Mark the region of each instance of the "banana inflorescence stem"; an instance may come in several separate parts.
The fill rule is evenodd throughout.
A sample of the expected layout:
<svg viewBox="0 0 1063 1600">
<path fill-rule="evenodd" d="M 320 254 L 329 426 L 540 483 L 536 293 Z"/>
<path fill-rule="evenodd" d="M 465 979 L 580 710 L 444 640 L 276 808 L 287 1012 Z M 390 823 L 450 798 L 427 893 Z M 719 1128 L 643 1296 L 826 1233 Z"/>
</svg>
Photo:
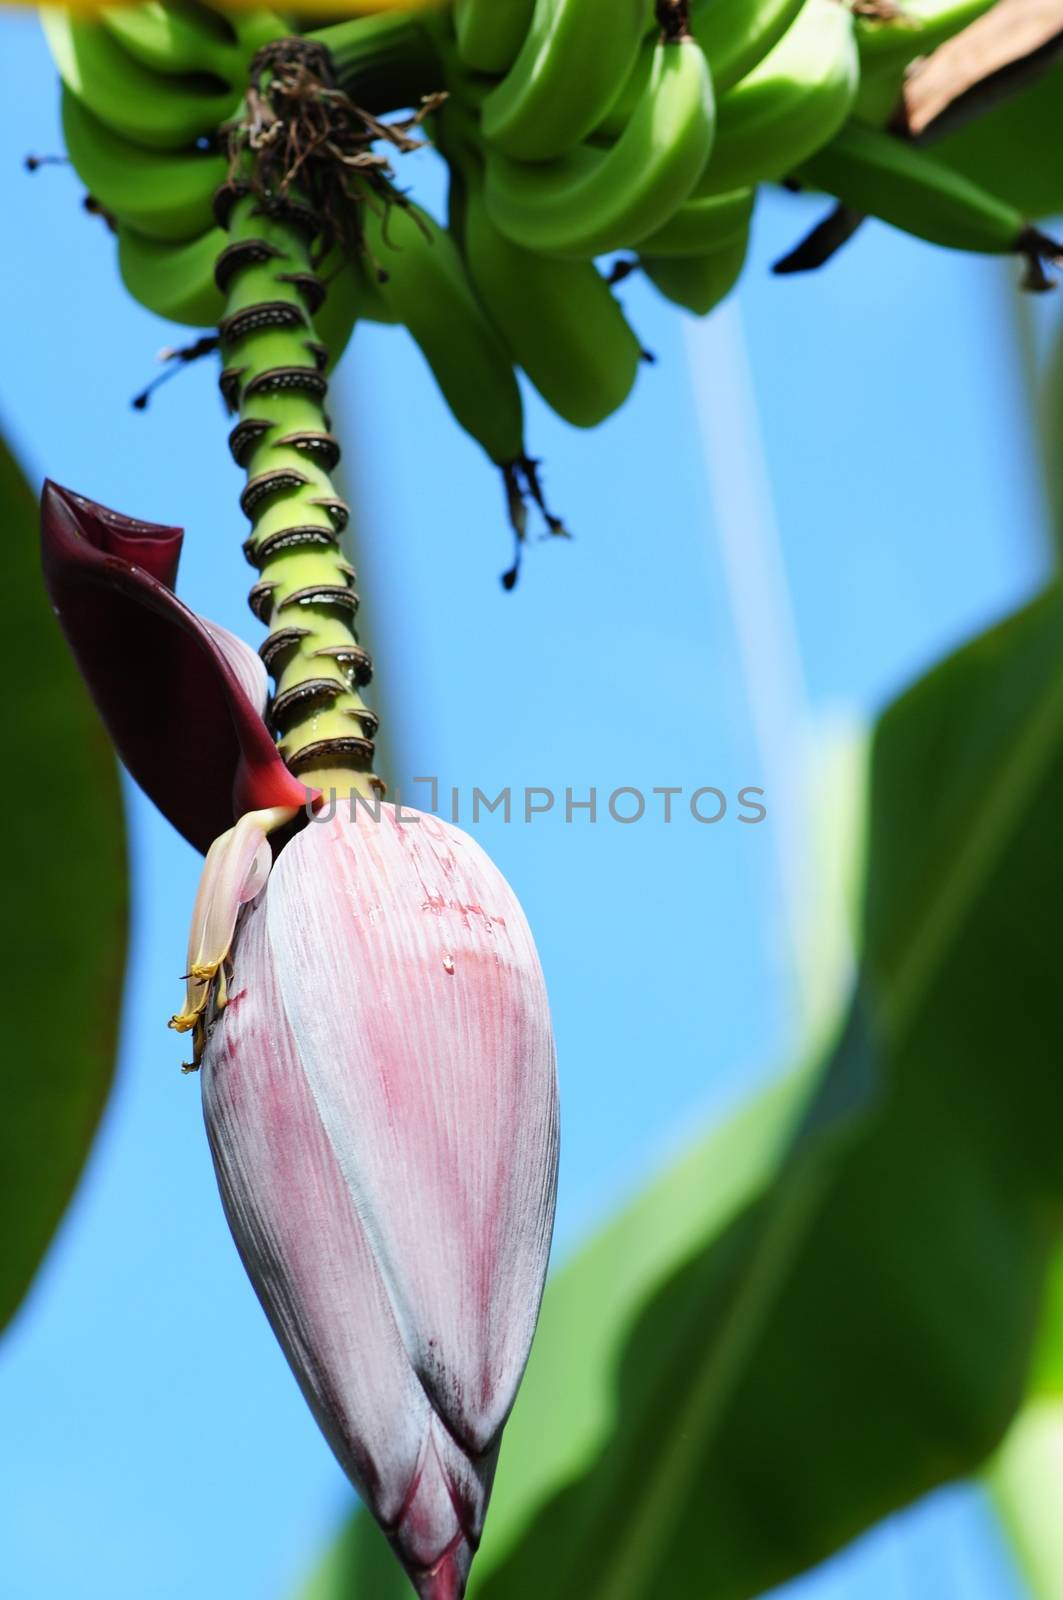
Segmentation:
<svg viewBox="0 0 1063 1600">
<path fill-rule="evenodd" d="M 329 475 L 341 455 L 325 410 L 327 350 L 315 339 L 312 317 L 327 290 L 311 264 L 308 221 L 276 210 L 269 216 L 253 195 L 236 198 L 229 223 L 230 242 L 217 263 L 226 296 L 226 314 L 220 326 L 224 368 L 220 382 L 226 403 L 239 418 L 229 437 L 232 454 L 248 475 L 240 503 L 252 526 L 243 550 L 259 575 L 249 597 L 252 610 L 270 629 L 260 653 L 276 684 L 269 716 L 288 767 L 312 786 L 336 785 L 335 768 L 350 772 L 354 786 L 367 794 L 376 784 L 373 774 L 375 718 L 359 692 L 371 679 L 371 663 L 357 639 L 355 576 L 339 545 L 349 514 Z"/>
<path fill-rule="evenodd" d="M 230 236 L 215 269 L 227 305 L 219 330 L 223 365 L 220 386 L 228 408 L 239 417 L 228 439 L 233 457 L 248 475 L 240 503 L 252 526 L 243 550 L 259 574 L 249 596 L 253 612 L 270 629 L 260 653 L 276 684 L 268 715 L 287 766 L 311 787 L 354 789 L 367 797 L 383 787 L 373 773 L 376 718 L 360 694 L 371 678 L 371 663 L 357 636 L 355 575 L 339 544 L 350 515 L 330 476 L 341 455 L 325 408 L 329 352 L 316 336 L 313 319 L 329 289 L 316 269 L 321 255 L 336 241 L 333 216 L 306 164 L 306 151 L 327 145 L 336 126 L 328 120 L 337 102 L 322 47 L 295 40 L 269 46 L 270 58 L 253 71 L 246 112 L 231 131 L 232 174 L 217 198 L 217 211 Z M 275 119 L 276 103 L 259 86 L 264 68 L 299 86 L 298 100 L 310 111 L 304 123 Z M 350 168 L 381 168 L 366 138 L 347 137 L 335 146 L 345 189 Z M 350 102 L 340 108 L 350 134 Z"/>
</svg>

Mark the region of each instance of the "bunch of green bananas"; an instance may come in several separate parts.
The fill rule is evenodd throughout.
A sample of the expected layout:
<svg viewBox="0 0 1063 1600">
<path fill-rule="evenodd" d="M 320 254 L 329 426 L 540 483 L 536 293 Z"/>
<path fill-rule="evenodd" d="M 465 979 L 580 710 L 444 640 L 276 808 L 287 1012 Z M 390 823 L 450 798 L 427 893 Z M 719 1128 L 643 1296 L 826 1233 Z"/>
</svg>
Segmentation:
<svg viewBox="0 0 1063 1600">
<path fill-rule="evenodd" d="M 407 109 L 432 90 L 447 94 L 427 128 L 451 170 L 448 226 L 413 206 L 365 207 L 361 259 L 327 264 L 328 298 L 315 323 L 334 360 L 358 317 L 403 323 L 417 341 L 456 418 L 500 465 L 525 459 L 518 367 L 557 413 L 575 426 L 592 427 L 621 406 L 636 379 L 642 352 L 598 260 L 622 250 L 668 300 L 704 315 L 730 291 L 743 269 L 758 185 L 790 179 L 941 245 L 976 251 L 1037 253 L 1041 245 L 1012 201 L 986 190 L 968 152 L 930 154 L 885 130 L 908 62 L 971 23 L 992 0 L 903 0 L 903 8 L 841 0 L 457 0 L 439 11 L 367 17 L 318 29 L 346 92 L 376 114 Z M 213 266 L 227 238 L 214 219 L 211 200 L 227 169 L 217 134 L 242 101 L 249 61 L 261 45 L 290 31 L 290 20 L 266 11 L 222 15 L 196 0 L 153 0 L 87 20 L 57 10 L 45 13 L 45 28 L 62 77 L 64 130 L 71 161 L 100 207 L 114 219 L 123 281 L 141 302 L 170 319 L 208 327 L 222 314 Z"/>
<path fill-rule="evenodd" d="M 116 233 L 120 274 L 128 290 L 144 306 L 166 319 L 196 327 L 216 326 L 223 312 L 223 294 L 215 279 L 215 264 L 228 239 L 214 216 L 214 196 L 226 178 L 228 165 L 220 132 L 241 104 L 251 60 L 262 46 L 291 32 L 287 19 L 267 10 L 247 10 L 229 15 L 202 5 L 151 1 L 140 6 L 107 8 L 95 20 L 53 8 L 41 12 L 45 33 L 62 80 L 62 124 L 68 159 Z M 321 337 L 335 359 L 346 345 L 358 315 L 387 316 L 357 263 L 331 261 L 326 268 L 331 290 L 318 318 Z M 392 58 L 386 28 L 368 29 L 377 46 L 362 52 L 372 66 L 385 68 Z"/>
</svg>

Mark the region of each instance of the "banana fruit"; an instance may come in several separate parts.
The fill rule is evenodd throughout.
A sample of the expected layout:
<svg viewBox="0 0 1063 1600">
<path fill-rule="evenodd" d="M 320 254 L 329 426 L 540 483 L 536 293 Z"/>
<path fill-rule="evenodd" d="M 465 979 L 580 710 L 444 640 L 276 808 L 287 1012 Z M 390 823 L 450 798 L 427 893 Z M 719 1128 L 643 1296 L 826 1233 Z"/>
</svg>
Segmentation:
<svg viewBox="0 0 1063 1600">
<path fill-rule="evenodd" d="M 213 221 L 212 204 L 213 194 L 225 178 L 227 166 L 224 157 L 195 148 L 174 152 L 146 149 L 113 132 L 92 113 L 79 98 L 64 87 L 62 98 L 62 125 L 66 149 L 73 166 L 90 194 L 106 211 L 148 238 L 186 240 L 208 229 Z"/>
<path fill-rule="evenodd" d="M 641 347 L 595 258 L 617 250 L 633 253 L 646 278 L 671 302 L 703 316 L 733 288 L 744 265 L 759 184 L 791 177 L 836 197 L 849 212 L 875 216 L 938 245 L 1027 257 L 1032 287 L 1044 284 L 1043 262 L 1060 254 L 1023 216 L 1063 208 L 1063 185 L 1039 154 L 1054 138 L 1060 69 L 928 153 L 879 130 L 892 111 L 905 66 L 979 17 L 992 0 L 902 0 L 898 16 L 843 0 L 454 0 L 432 11 L 360 17 L 316 27 L 308 38 L 329 51 L 336 83 L 373 117 L 423 106 L 423 122 L 450 168 L 449 226 L 444 228 L 398 192 L 390 206 L 362 194 L 363 248 L 353 261 L 333 257 L 317 269 L 329 292 L 313 319 L 334 356 L 358 318 L 403 323 L 416 341 L 456 418 L 504 470 L 514 528 L 523 533 L 523 494 L 539 494 L 524 448 L 519 369 L 558 415 L 576 427 L 593 427 L 623 404 L 639 372 Z M 212 197 L 229 170 L 217 136 L 246 93 L 249 61 L 260 46 L 289 33 L 291 22 L 265 9 L 223 15 L 199 0 L 146 0 L 130 8 L 106 4 L 94 21 L 53 8 L 44 13 L 45 30 L 63 81 L 63 124 L 70 159 L 92 195 L 117 226 L 120 271 L 139 302 L 170 319 L 208 328 L 222 312 L 213 268 L 226 236 L 215 224 Z"/>
<path fill-rule="evenodd" d="M 716 118 L 709 66 L 695 40 L 661 40 L 655 48 L 652 76 L 635 112 L 619 140 L 606 151 L 581 144 L 553 162 L 521 163 L 487 148 L 485 200 L 496 226 L 518 244 L 544 255 L 585 258 L 634 244 L 660 228 L 689 195 L 708 161 Z"/>
<path fill-rule="evenodd" d="M 663 226 L 639 243 L 639 254 L 654 258 L 702 256 L 727 247 L 740 237 L 748 237 L 756 191 L 750 187 L 726 193 L 694 196 L 683 204 Z"/>
<path fill-rule="evenodd" d="M 759 181 L 781 178 L 830 139 L 850 114 L 859 83 L 859 63 L 850 11 L 836 0 L 807 0 L 793 24 L 757 67 L 720 99 L 715 143 L 700 192 L 723 192 Z"/>
<path fill-rule="evenodd" d="M 485 97 L 482 107 L 483 136 L 488 145 L 519 161 L 546 161 L 565 154 L 595 128 L 623 86 L 636 61 L 650 15 L 650 0 L 536 0 L 530 25 L 517 58 L 501 83 Z M 501 0 L 484 0 L 497 7 Z"/>
<path fill-rule="evenodd" d="M 149 238 L 121 222 L 117 228 L 119 270 L 126 289 L 138 302 L 157 315 L 170 321 L 199 328 L 216 326 L 224 310 L 224 299 L 215 282 L 214 269 L 218 257 L 228 238 L 221 229 L 212 228 L 190 240 L 178 242 Z"/>
<path fill-rule="evenodd" d="M 629 395 L 641 363 L 641 348 L 608 284 L 592 262 L 559 260 L 534 256 L 496 229 L 477 183 L 467 191 L 463 215 L 463 245 L 469 276 L 476 294 L 511 355 L 555 413 L 576 427 L 591 428 L 618 409 Z"/>
<path fill-rule="evenodd" d="M 717 98 L 753 69 L 781 38 L 803 5 L 805 0 L 696 0 L 690 11 L 690 29 L 709 62 Z M 652 70 L 653 41 L 648 39 L 644 45 L 629 76 L 603 119 L 596 125 L 594 137 L 610 143 L 622 132 L 644 90 Z"/>
<path fill-rule="evenodd" d="M 365 219 L 366 249 L 378 275 L 381 295 L 398 321 L 402 322 L 420 349 L 453 416 L 501 470 L 509 519 L 516 543 L 515 561 L 502 577 L 503 586 L 510 590 L 517 581 L 526 531 L 528 499 L 536 502 L 551 533 L 564 534 L 564 527 L 544 504 L 536 466 L 525 451 L 523 405 L 510 354 L 485 314 L 467 276 L 462 258 L 452 235 L 422 209 L 396 201 L 386 215 L 370 210 Z"/>
<path fill-rule="evenodd" d="M 991 253 L 1040 254 L 1036 239 L 1021 212 L 921 149 L 886 132 L 855 122 L 848 124 L 833 141 L 797 170 L 799 181 L 829 193 L 853 209 L 871 215 L 930 242 L 958 250 Z"/>
<path fill-rule="evenodd" d="M 138 144 L 157 150 L 179 149 L 195 143 L 197 139 L 213 134 L 236 110 L 241 90 L 208 73 L 197 76 L 187 73 L 168 79 L 150 70 L 128 53 L 102 25 L 50 8 L 41 12 L 45 35 L 65 86 L 111 131 Z"/>
<path fill-rule="evenodd" d="M 719 249 L 699 256 L 657 258 L 640 255 L 639 262 L 646 275 L 664 298 L 699 316 L 705 316 L 728 295 L 737 283 L 746 259 L 749 235 L 747 230 Z"/>
<path fill-rule="evenodd" d="M 245 10 L 231 16 L 210 9 L 206 4 L 184 7 L 169 6 L 157 0 L 137 5 L 108 7 L 99 12 L 98 24 L 134 59 L 149 70 L 167 75 L 190 73 L 210 73 L 238 93 L 248 62 L 259 46 L 278 36 L 278 19 L 271 11 Z"/>
<path fill-rule="evenodd" d="M 535 0 L 454 0 L 454 24 L 458 54 L 465 65 L 479 72 L 502 74 L 512 67 L 521 51 L 535 8 Z"/>
<path fill-rule="evenodd" d="M 484 199 L 483 155 L 477 143 L 475 119 L 460 107 L 449 103 L 438 117 L 438 141 L 450 167 L 449 228 L 461 248 L 472 289 L 516 365 L 522 369 L 553 411 L 574 426 L 593 427 L 618 408 L 630 392 L 642 358 L 641 348 L 609 286 L 593 263 L 540 256 L 513 242 L 497 228 Z"/>
<path fill-rule="evenodd" d="M 691 24 L 694 35 L 709 60 L 717 92 L 721 95 L 755 68 L 787 32 L 806 0 L 696 0 L 691 16 Z"/>
<path fill-rule="evenodd" d="M 366 249 L 379 277 L 380 295 L 417 343 L 455 419 L 478 442 L 492 461 L 503 466 L 523 457 L 523 407 L 512 363 L 500 338 L 484 314 L 470 284 L 459 251 L 452 236 L 419 207 L 393 204 L 385 216 L 366 207 L 365 227 Z"/>
</svg>

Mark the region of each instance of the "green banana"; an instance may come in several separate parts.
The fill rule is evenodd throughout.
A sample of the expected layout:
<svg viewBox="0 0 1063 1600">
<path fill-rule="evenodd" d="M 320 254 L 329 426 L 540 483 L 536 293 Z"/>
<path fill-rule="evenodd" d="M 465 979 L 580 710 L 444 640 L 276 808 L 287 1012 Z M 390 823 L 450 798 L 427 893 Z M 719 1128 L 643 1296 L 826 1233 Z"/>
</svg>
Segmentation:
<svg viewBox="0 0 1063 1600">
<path fill-rule="evenodd" d="M 94 199 L 112 216 L 152 239 L 186 240 L 207 230 L 213 221 L 212 202 L 214 192 L 226 177 L 227 163 L 223 156 L 206 154 L 196 149 L 178 152 L 157 152 L 132 143 L 102 124 L 70 90 L 64 87 L 62 95 L 62 122 L 66 150 L 77 173 Z"/>
<path fill-rule="evenodd" d="M 717 90 L 720 95 L 747 75 L 772 49 L 786 33 L 802 8 L 806 0 L 698 0 L 691 10 L 691 25 L 695 36 L 707 56 Z"/>
<path fill-rule="evenodd" d="M 718 250 L 694 257 L 658 258 L 639 255 L 640 265 L 651 282 L 666 299 L 700 316 L 706 315 L 728 295 L 740 277 L 748 247 L 748 229 Z"/>
<path fill-rule="evenodd" d="M 641 361 L 641 348 L 607 283 L 591 261 L 564 261 L 533 255 L 501 234 L 491 219 L 477 180 L 468 182 L 463 209 L 463 245 L 469 277 L 484 308 L 513 357 L 554 412 L 576 427 L 593 427 L 617 410 L 631 392 Z"/>
<path fill-rule="evenodd" d="M 545 255 L 589 257 L 632 245 L 661 227 L 689 195 L 705 167 L 712 146 L 715 112 L 711 80 L 704 54 L 692 38 L 662 40 L 655 46 L 653 71 L 645 93 L 621 137 L 606 151 L 582 145 L 551 163 L 516 163 L 500 153 L 487 151 L 485 197 L 495 225 L 517 243 Z"/>
<path fill-rule="evenodd" d="M 341 262 L 335 256 L 323 263 L 322 274 L 327 284 L 327 295 L 321 307 L 314 312 L 314 325 L 317 336 L 329 353 L 328 371 L 333 368 L 348 344 L 357 321 L 390 321 L 390 313 L 377 296 L 375 286 L 369 283 L 359 263 Z"/>
<path fill-rule="evenodd" d="M 880 124 L 888 120 L 896 107 L 906 66 L 916 57 L 928 54 L 986 12 L 995 0 L 906 0 L 896 16 L 882 19 L 856 15 L 854 21 L 861 66 L 861 83 L 852 114 L 862 120 Z"/>
<path fill-rule="evenodd" d="M 751 187 L 731 192 L 688 199 L 661 228 L 639 242 L 639 253 L 653 258 L 702 256 L 725 248 L 737 239 L 748 235 L 756 191 Z"/>
<path fill-rule="evenodd" d="M 459 56 L 465 65 L 477 71 L 500 74 L 508 71 L 519 55 L 530 25 L 535 7 L 535 0 L 454 0 L 454 25 Z"/>
<path fill-rule="evenodd" d="M 118 257 L 120 274 L 128 292 L 147 309 L 168 320 L 200 328 L 215 327 L 223 312 L 224 300 L 214 281 L 214 267 L 218 256 L 227 243 L 227 236 L 221 229 L 211 228 L 193 239 L 178 243 L 151 239 L 120 223 L 118 227 Z"/>
<path fill-rule="evenodd" d="M 798 13 L 805 0 L 700 0 L 691 8 L 690 26 L 709 63 L 715 92 L 718 98 L 756 66 L 780 39 Z M 621 134 L 644 90 L 652 68 L 654 40 L 646 41 L 624 86 L 595 131 L 595 139 L 610 142 Z"/>
<path fill-rule="evenodd" d="M 47 41 L 64 83 L 106 127 L 135 143 L 156 149 L 180 149 L 213 132 L 234 113 L 240 92 L 210 75 L 180 75 L 169 79 L 152 72 L 128 54 L 105 29 L 93 22 L 48 7 L 41 14 Z"/>
<path fill-rule="evenodd" d="M 1029 228 L 1021 212 L 921 149 L 884 131 L 852 121 L 823 149 L 801 166 L 795 174 L 801 182 L 832 195 L 855 210 L 877 217 L 905 231 L 948 248 L 987 253 L 1022 253 L 1034 258 L 1048 251 L 1048 242 Z"/>
<path fill-rule="evenodd" d="M 363 237 L 370 262 L 387 275 L 380 281 L 380 294 L 398 320 L 404 324 L 420 348 L 455 419 L 480 444 L 492 461 L 503 467 L 523 458 L 523 414 L 521 397 L 510 358 L 476 299 L 454 239 L 420 208 L 393 204 L 385 215 L 366 206 Z"/>
<path fill-rule="evenodd" d="M 279 18 L 269 11 L 247 11 L 229 18 L 202 4 L 187 8 L 168 5 L 159 0 L 149 0 L 146 4 L 104 8 L 99 14 L 98 23 L 138 62 L 150 70 L 169 75 L 194 72 L 211 73 L 237 90 L 248 62 L 260 46 L 284 32 Z"/>
<path fill-rule="evenodd" d="M 163 5 L 157 0 L 151 0 L 148 4 L 124 7 L 107 7 L 99 12 L 97 22 L 132 58 L 151 71 L 173 74 L 201 71 L 211 72 L 228 83 L 232 61 L 231 41 L 228 49 L 214 30 L 197 26 L 190 16 Z"/>
<path fill-rule="evenodd" d="M 716 140 L 699 192 L 722 192 L 760 181 L 782 177 L 833 136 L 850 113 L 859 82 L 859 66 L 850 11 L 836 0 L 807 0 L 795 22 L 759 65 L 720 100 Z"/>
<path fill-rule="evenodd" d="M 990 8 L 995 0 L 904 0 L 894 14 L 881 17 L 858 14 L 854 19 L 862 67 L 874 69 L 885 63 L 900 69 L 915 57 L 927 54 L 967 26 Z"/>
<path fill-rule="evenodd" d="M 485 97 L 482 107 L 483 136 L 488 143 L 510 157 L 531 162 L 547 161 L 568 152 L 596 127 L 623 86 L 637 58 L 650 14 L 650 0 L 537 0 L 531 23 L 518 56 L 503 81 Z"/>
</svg>

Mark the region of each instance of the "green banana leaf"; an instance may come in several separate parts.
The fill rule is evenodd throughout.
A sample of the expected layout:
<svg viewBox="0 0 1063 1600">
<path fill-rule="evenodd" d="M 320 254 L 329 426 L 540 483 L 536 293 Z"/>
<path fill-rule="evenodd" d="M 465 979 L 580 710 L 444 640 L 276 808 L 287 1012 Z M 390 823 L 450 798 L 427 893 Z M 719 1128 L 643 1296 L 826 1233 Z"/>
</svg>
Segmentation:
<svg viewBox="0 0 1063 1600">
<path fill-rule="evenodd" d="M 1063 1519 L 1060 1515 L 1059 1493 L 1063 1478 L 1063 1249 L 1054 1258 L 1025 1403 L 985 1474 L 986 1484 L 1033 1600 L 1063 1600 Z M 1057 445 L 1063 423 L 1063 330 L 1057 324 L 1039 360 L 1028 301 L 1023 301 L 1021 346 L 1026 358 L 1028 386 L 1035 401 L 1033 412 L 1049 506 L 1057 563 L 1063 544 L 1063 477 Z"/>
<path fill-rule="evenodd" d="M 821 1559 L 880 1518 L 940 1483 L 978 1469 L 1001 1439 L 1023 1396 L 1048 1272 L 1063 1224 L 1063 1165 L 1057 1153 L 1063 1106 L 1063 1010 L 1058 1006 L 1056 916 L 1063 880 L 1063 593 L 1057 588 L 959 651 L 903 696 L 881 719 L 873 745 L 861 973 L 849 1015 L 815 1080 L 798 1073 L 702 1144 L 599 1235 L 551 1284 L 527 1378 L 507 1433 L 496 1495 L 470 1592 L 483 1600 L 518 1600 L 547 1593 L 565 1600 L 645 1600 L 662 1595 L 754 1596 Z M 406 1591 L 382 1561 L 379 1534 L 358 1514 L 303 1594 L 303 1600 L 396 1599 Z"/>
<path fill-rule="evenodd" d="M 1060 1486 L 1063 1482 L 1063 1254 L 1058 1254 L 1051 1270 L 1048 1297 L 1026 1402 L 985 1474 L 987 1486 L 1032 1600 L 1063 1600 L 1063 1519 L 1060 1515 Z"/>
<path fill-rule="evenodd" d="M 127 882 L 122 802 L 116 764 L 94 710 L 80 682 L 45 596 L 39 566 L 36 499 L 8 449 L 0 439 L 0 489 L 6 565 L 5 657 L 8 665 L 4 711 L 8 769 L 4 861 L 5 910 L 0 945 L 6 999 L 0 1017 L 0 1329 L 7 1324 L 25 1294 L 75 1187 L 108 1092 L 113 1070 L 126 946 Z"/>
</svg>

